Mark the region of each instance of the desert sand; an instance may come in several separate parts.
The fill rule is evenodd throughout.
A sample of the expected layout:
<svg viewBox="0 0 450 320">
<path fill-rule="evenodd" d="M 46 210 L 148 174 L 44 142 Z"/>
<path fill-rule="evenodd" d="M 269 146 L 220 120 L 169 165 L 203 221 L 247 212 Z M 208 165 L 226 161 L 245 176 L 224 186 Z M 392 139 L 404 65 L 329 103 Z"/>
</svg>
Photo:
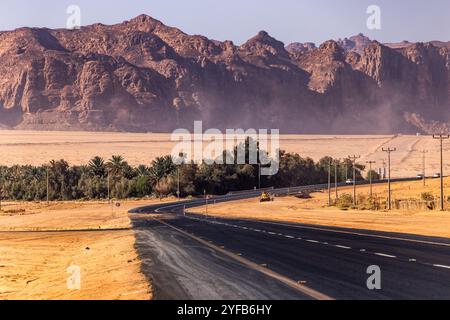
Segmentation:
<svg viewBox="0 0 450 320">
<path fill-rule="evenodd" d="M 3 203 L 3 210 L 0 214 L 0 299 L 66 299 L 75 300 L 84 299 L 103 300 L 107 299 L 144 300 L 152 299 L 151 284 L 140 271 L 140 261 L 134 247 L 135 239 L 128 215 L 128 210 L 153 201 L 124 201 L 119 208 L 103 202 L 77 202 L 51 203 L 49 207 L 44 203 Z M 71 290 L 67 285 L 67 281 L 72 275 L 69 268 L 74 266 L 80 268 L 80 290 Z"/>
<path fill-rule="evenodd" d="M 91 158 L 98 155 L 108 160 L 113 155 L 123 155 L 131 165 L 148 164 L 156 157 L 170 154 L 172 149 L 177 143 L 170 141 L 170 134 L 101 133 L 81 132 L 49 132 L 0 130 L 0 152 L 2 156 L 1 165 L 29 164 L 34 165 L 40 165 L 51 160 L 58 160 L 62 158 L 75 165 L 88 163 Z M 392 154 L 392 174 L 396 177 L 410 177 L 422 172 L 422 155 L 418 152 L 424 149 L 428 150 L 426 170 L 430 175 L 439 171 L 439 143 L 428 136 L 347 136 L 293 135 L 283 135 L 280 139 L 280 148 L 290 152 L 296 152 L 305 157 L 310 157 L 317 161 L 324 156 L 331 156 L 335 158 L 345 158 L 351 155 L 362 155 L 358 162 L 364 165 L 367 160 L 373 160 L 378 162 L 373 168 L 383 167 L 382 160 L 387 160 L 387 155 L 381 151 L 383 147 L 395 147 L 399 150 Z M 446 158 L 450 158 L 450 142 L 446 142 L 444 148 Z M 445 170 L 450 171 L 450 160 L 445 165 Z"/>
<path fill-rule="evenodd" d="M 330 226 L 359 229 L 431 236 L 450 238 L 450 211 L 443 212 L 433 211 L 375 211 L 350 210 L 346 211 L 327 207 L 328 196 L 327 192 L 312 193 L 310 199 L 300 199 L 293 196 L 277 198 L 272 203 L 259 203 L 259 199 L 246 200 L 210 205 L 208 209 L 208 214 L 213 216 L 233 218 L 244 218 L 257 219 L 269 221 L 301 223 L 322 226 Z M 415 198 L 419 199 L 422 192 L 430 192 L 436 196 L 439 194 L 439 179 L 428 181 L 426 187 L 419 181 L 400 183 L 393 184 L 393 199 L 406 199 Z M 374 194 L 380 197 L 387 197 L 386 185 L 374 185 Z M 369 195 L 369 187 L 364 186 L 357 189 L 358 194 Z M 206 208 L 190 208 L 188 212 L 204 213 Z M 352 187 L 339 188 L 340 193 L 352 193 Z M 447 190 L 450 190 L 450 179 L 446 179 L 445 183 Z"/>
</svg>

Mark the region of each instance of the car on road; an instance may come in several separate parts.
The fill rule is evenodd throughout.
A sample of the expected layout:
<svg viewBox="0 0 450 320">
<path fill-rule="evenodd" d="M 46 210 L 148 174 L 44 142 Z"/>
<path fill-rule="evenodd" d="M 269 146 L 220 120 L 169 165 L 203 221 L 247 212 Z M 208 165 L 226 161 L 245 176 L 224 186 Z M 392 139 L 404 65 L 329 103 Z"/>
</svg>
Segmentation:
<svg viewBox="0 0 450 320">
<path fill-rule="evenodd" d="M 441 176 L 441 174 L 439 173 L 435 173 L 433 176 L 433 178 L 440 178 Z"/>
<path fill-rule="evenodd" d="M 417 177 L 417 179 L 423 179 L 424 178 L 424 174 L 418 174 Z"/>
<path fill-rule="evenodd" d="M 347 179 L 346 182 L 347 185 L 352 185 L 353 184 L 353 180 L 351 179 Z"/>
</svg>

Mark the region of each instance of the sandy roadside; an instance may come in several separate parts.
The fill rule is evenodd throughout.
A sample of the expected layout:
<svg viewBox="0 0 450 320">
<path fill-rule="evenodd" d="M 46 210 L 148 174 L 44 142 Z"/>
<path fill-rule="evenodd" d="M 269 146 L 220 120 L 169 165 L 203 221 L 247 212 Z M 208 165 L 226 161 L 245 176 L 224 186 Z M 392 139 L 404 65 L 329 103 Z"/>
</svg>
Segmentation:
<svg viewBox="0 0 450 320">
<path fill-rule="evenodd" d="M 208 214 L 213 216 L 233 218 L 246 218 L 282 222 L 290 222 L 324 226 L 330 226 L 412 234 L 450 238 L 450 211 L 445 212 L 433 211 L 372 211 L 352 210 L 346 211 L 327 207 L 327 193 L 313 193 L 311 199 L 300 199 L 296 197 L 288 197 L 276 198 L 274 202 L 268 203 L 259 203 L 258 199 L 247 200 L 209 205 Z M 439 191 L 438 186 L 439 180 L 427 181 L 425 189 L 420 181 L 393 184 L 393 194 L 395 199 L 419 197 L 422 192 L 430 192 L 437 195 Z M 374 186 L 374 193 L 381 197 L 387 195 L 385 185 Z M 358 193 L 369 195 L 369 187 L 358 187 Z M 195 208 L 187 211 L 200 213 L 205 212 L 205 208 Z M 347 187 L 339 189 L 339 192 L 351 193 L 352 189 Z M 446 179 L 446 187 L 450 188 L 450 180 Z"/>
<path fill-rule="evenodd" d="M 140 271 L 140 261 L 134 247 L 135 238 L 127 211 L 152 201 L 125 201 L 118 207 L 99 202 L 80 202 L 52 203 L 49 208 L 44 204 L 16 203 L 3 203 L 3 211 L 0 215 L 0 299 L 78 299 L 106 300 L 114 299 L 135 300 L 147 300 L 152 298 L 150 283 Z M 76 289 L 77 270 L 80 271 L 80 289 Z M 38 230 L 42 232 L 29 232 Z"/>
</svg>

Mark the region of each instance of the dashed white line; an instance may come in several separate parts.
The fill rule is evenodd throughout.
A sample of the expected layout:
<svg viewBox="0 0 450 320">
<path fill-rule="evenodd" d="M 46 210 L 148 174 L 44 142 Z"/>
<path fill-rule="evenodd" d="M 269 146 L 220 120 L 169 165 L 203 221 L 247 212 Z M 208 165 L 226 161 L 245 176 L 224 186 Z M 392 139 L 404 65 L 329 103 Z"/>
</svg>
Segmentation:
<svg viewBox="0 0 450 320">
<path fill-rule="evenodd" d="M 348 250 L 353 249 L 351 247 L 340 245 L 336 245 L 335 247 Z"/>
<path fill-rule="evenodd" d="M 264 230 L 255 229 L 247 227 L 235 225 L 216 222 L 209 222 L 211 223 L 225 226 L 235 228 L 239 228 L 245 230 L 250 230 L 250 231 L 266 233 L 272 235 L 276 235 L 284 237 L 290 239 L 295 239 L 317 244 L 330 245 L 328 242 L 322 242 L 314 240 L 307 240 L 300 237 L 296 237 L 288 235 L 285 235 L 281 233 L 277 233 Z M 381 253 L 375 252 L 374 255 L 395 259 L 397 256 Z M 438 264 L 431 264 L 432 266 L 440 268 L 449 269 L 450 271 L 450 266 Z M 334 245 L 334 247 L 349 250 L 353 249 L 351 247 L 340 245 Z M 416 259 L 411 258 L 408 262 L 417 262 Z M 359 251 L 364 253 L 368 250 L 364 249 L 360 249 Z"/>
<path fill-rule="evenodd" d="M 450 269 L 450 266 L 443 265 L 437 264 L 432 265 L 435 267 L 436 267 L 448 269 Z"/>
<path fill-rule="evenodd" d="M 392 258 L 398 258 L 395 256 L 382 253 L 374 253 L 375 255 L 383 257 Z"/>
</svg>

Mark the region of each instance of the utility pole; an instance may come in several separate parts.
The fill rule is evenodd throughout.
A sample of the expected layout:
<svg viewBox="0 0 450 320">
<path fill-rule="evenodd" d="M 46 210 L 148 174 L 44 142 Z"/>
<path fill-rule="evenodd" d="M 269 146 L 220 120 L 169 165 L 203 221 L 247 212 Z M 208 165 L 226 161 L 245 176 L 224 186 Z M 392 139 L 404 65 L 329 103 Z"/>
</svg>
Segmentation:
<svg viewBox="0 0 450 320">
<path fill-rule="evenodd" d="M 361 156 L 357 156 L 356 155 L 352 156 L 349 156 L 350 161 L 352 162 L 353 170 L 353 205 L 355 206 L 357 205 L 356 190 L 356 160 L 360 158 L 361 158 Z"/>
<path fill-rule="evenodd" d="M 346 162 L 344 163 L 345 167 L 345 179 L 347 182 L 348 178 L 348 166 Z"/>
<path fill-rule="evenodd" d="M 369 164 L 369 175 L 370 191 L 370 198 L 373 199 L 373 192 L 372 175 L 372 165 L 377 163 L 375 162 L 377 161 L 368 161 L 365 163 Z"/>
<path fill-rule="evenodd" d="M 109 199 L 111 199 L 110 192 L 110 171 L 108 168 L 107 173 L 107 188 L 108 198 L 108 202 L 109 204 L 111 200 Z"/>
<path fill-rule="evenodd" d="M 49 206 L 49 168 L 50 167 L 46 166 L 46 194 L 47 206 Z"/>
<path fill-rule="evenodd" d="M 180 168 L 178 165 L 177 170 L 177 200 L 180 201 Z"/>
<path fill-rule="evenodd" d="M 206 189 L 204 189 L 204 193 L 205 205 L 205 218 L 208 218 L 208 201 Z"/>
<path fill-rule="evenodd" d="M 338 171 L 338 167 L 340 164 L 340 159 L 336 159 L 335 162 L 335 195 L 336 203 L 338 200 Z"/>
<path fill-rule="evenodd" d="M 392 210 L 391 193 L 391 153 L 397 151 L 397 149 L 395 148 L 383 148 L 382 151 L 387 153 L 388 155 L 388 210 Z"/>
<path fill-rule="evenodd" d="M 181 167 L 184 163 L 185 156 L 184 153 L 180 153 L 179 156 L 181 159 L 181 163 L 177 168 L 177 193 L 178 201 L 182 200 L 181 199 L 180 194 L 181 196 L 180 181 L 180 165 Z"/>
<path fill-rule="evenodd" d="M 427 150 L 423 150 L 419 152 L 422 153 L 422 161 L 423 171 L 422 169 L 423 177 L 423 185 L 425 188 L 426 184 L 426 155 L 428 152 Z"/>
<path fill-rule="evenodd" d="M 450 135 L 445 135 L 441 134 L 439 135 L 433 135 L 433 139 L 440 140 L 440 210 L 444 212 L 444 190 L 443 171 L 443 141 L 446 140 L 450 139 Z"/>
<path fill-rule="evenodd" d="M 328 179 L 328 206 L 331 206 L 332 202 L 331 197 L 331 173 L 332 161 L 330 158 L 329 162 Z"/>
</svg>

